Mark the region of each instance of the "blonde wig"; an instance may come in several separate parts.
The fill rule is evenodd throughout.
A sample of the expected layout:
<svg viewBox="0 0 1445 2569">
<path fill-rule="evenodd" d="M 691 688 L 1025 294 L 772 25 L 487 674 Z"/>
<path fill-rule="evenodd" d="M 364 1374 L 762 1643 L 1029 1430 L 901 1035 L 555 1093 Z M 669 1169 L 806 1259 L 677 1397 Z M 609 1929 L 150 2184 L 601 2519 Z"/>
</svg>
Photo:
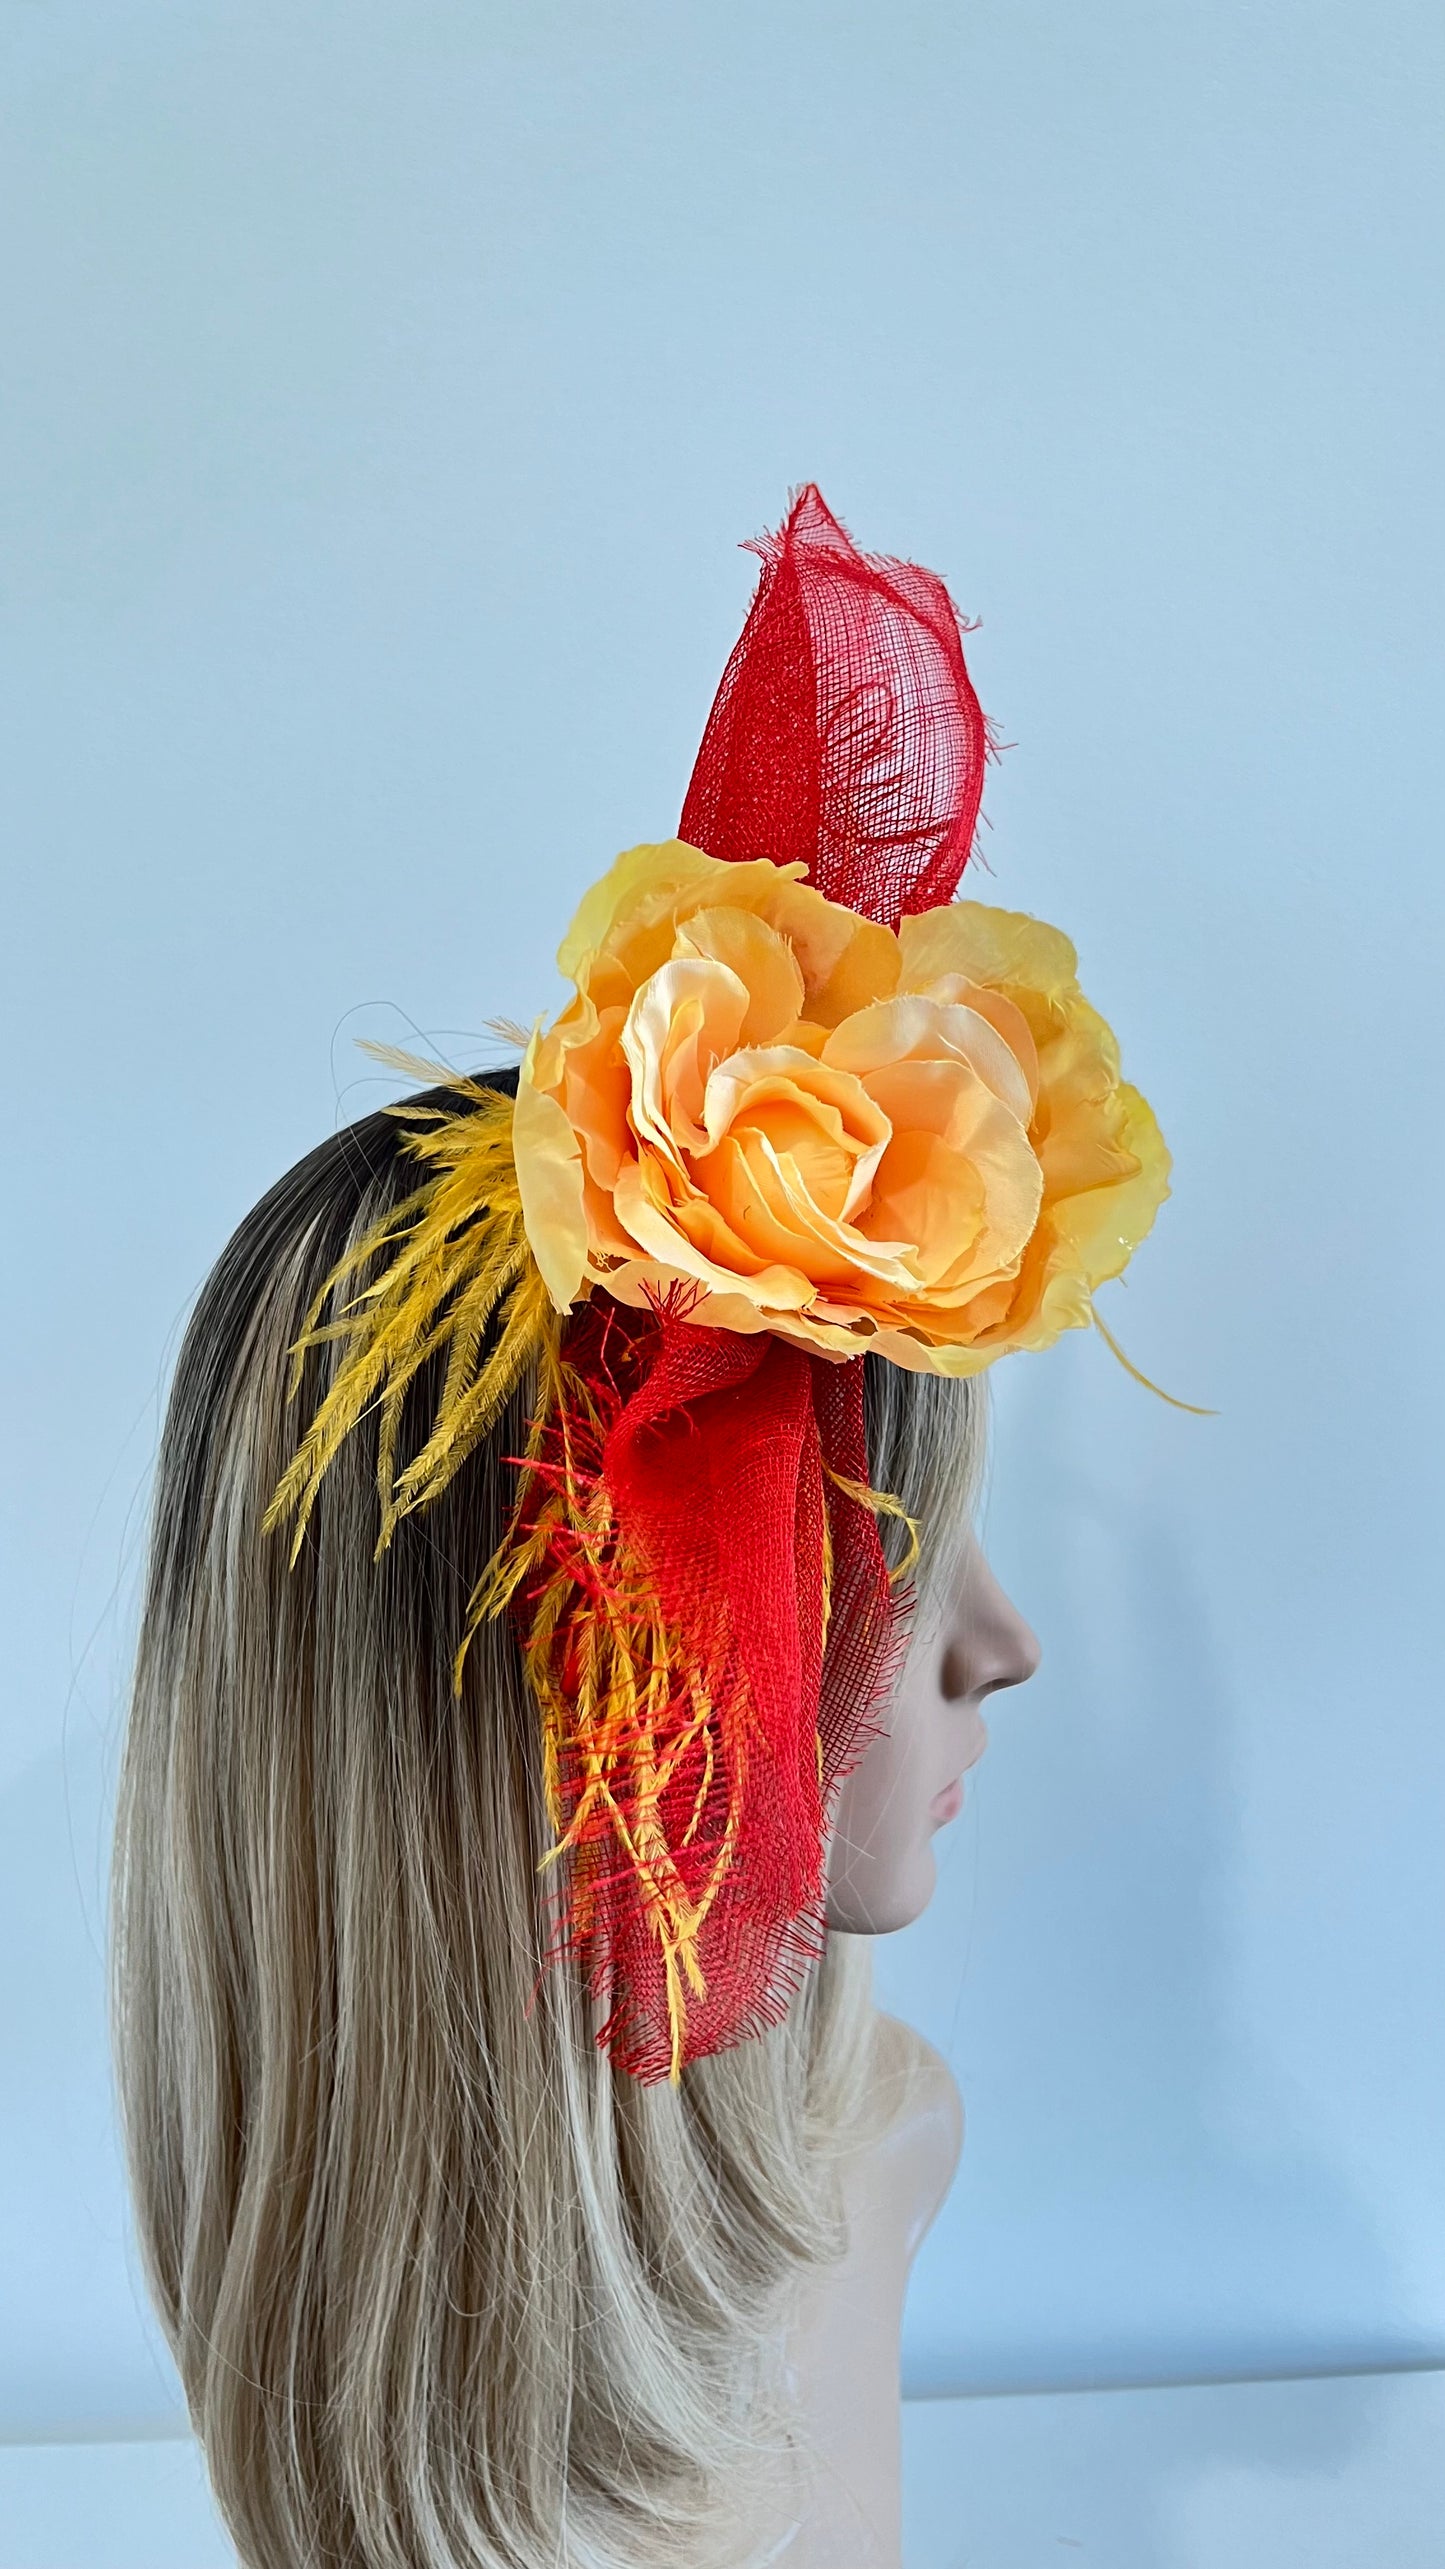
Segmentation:
<svg viewBox="0 0 1445 2569">
<path fill-rule="evenodd" d="M 240 1226 L 202 1292 L 178 1362 L 158 1467 L 147 1588 L 120 1794 L 113 1893 L 115 2039 L 121 2103 L 145 2266 L 223 2513 L 247 2569 L 621 2569 L 747 2559 L 753 2536 L 738 2490 L 762 2491 L 793 2441 L 779 2351 L 792 2289 L 845 2248 L 839 2168 L 879 2123 L 866 1944 L 834 1935 L 777 2029 L 686 2069 L 679 2087 L 639 2085 L 610 2066 L 576 1973 L 543 1963 L 551 1926 L 539 1729 L 509 1625 L 484 1627 L 453 1693 L 453 1654 L 477 1571 L 500 1537 L 528 1402 L 525 1383 L 482 1454 L 376 1558 L 375 1438 L 358 1432 L 328 1475 L 296 1567 L 260 1520 L 326 1380 L 331 1350 L 312 1352 L 299 1399 L 287 1402 L 288 1353 L 327 1274 L 416 1181 L 397 1118 L 383 1112 L 333 1136 L 287 1175 Z M 981 1442 L 982 1391 L 868 1360 L 872 1478 L 937 1533 L 964 1520 Z"/>
</svg>

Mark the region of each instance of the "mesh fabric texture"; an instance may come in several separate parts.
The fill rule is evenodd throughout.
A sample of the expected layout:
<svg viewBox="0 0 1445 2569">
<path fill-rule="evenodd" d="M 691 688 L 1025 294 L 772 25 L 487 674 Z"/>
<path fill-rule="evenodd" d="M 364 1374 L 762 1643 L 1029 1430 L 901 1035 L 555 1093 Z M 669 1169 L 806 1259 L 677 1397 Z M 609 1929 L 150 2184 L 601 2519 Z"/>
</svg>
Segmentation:
<svg viewBox="0 0 1445 2569">
<path fill-rule="evenodd" d="M 874 1511 L 839 1485 L 867 1486 L 862 1357 L 838 1364 L 777 1339 L 735 1336 L 663 1311 L 647 1321 L 614 1313 L 611 1359 L 594 1306 L 573 1325 L 579 1370 L 609 1368 L 609 1426 L 597 1461 L 616 1532 L 620 1593 L 638 1567 L 660 1610 L 676 1666 L 661 1723 L 677 1755 L 657 1793 L 657 1728 L 610 1761 L 614 1808 L 585 1798 L 597 1747 L 574 1729 L 560 1766 L 564 1818 L 587 1814 L 576 1842 L 568 1936 L 607 2012 L 600 2039 L 634 2076 L 657 2079 L 778 2019 L 823 1933 L 827 1827 L 838 1786 L 875 1733 L 903 1655 L 911 1593 L 890 1586 Z M 681 837 L 719 860 L 800 860 L 823 895 L 886 925 L 952 898 L 974 842 L 989 735 L 964 663 L 959 619 L 942 581 L 914 565 L 861 555 L 811 484 L 798 497 L 780 534 L 759 541 L 763 577 L 713 704 L 681 817 Z M 673 1907 L 636 1847 L 649 1812 L 660 1823 L 674 1882 Z M 676 1924 L 689 1902 L 702 1908 L 688 1939 L 693 1971 L 679 1988 Z M 691 1724 L 699 1674 L 713 1709 L 704 1733 Z"/>
<path fill-rule="evenodd" d="M 719 859 L 803 860 L 822 894 L 886 925 L 952 899 L 973 845 L 988 749 L 987 727 L 964 663 L 959 617 L 941 580 L 915 565 L 859 553 L 813 484 L 800 493 L 781 532 L 754 544 L 765 566 L 744 630 L 723 674 L 689 786 L 680 825 L 681 838 Z"/>
</svg>

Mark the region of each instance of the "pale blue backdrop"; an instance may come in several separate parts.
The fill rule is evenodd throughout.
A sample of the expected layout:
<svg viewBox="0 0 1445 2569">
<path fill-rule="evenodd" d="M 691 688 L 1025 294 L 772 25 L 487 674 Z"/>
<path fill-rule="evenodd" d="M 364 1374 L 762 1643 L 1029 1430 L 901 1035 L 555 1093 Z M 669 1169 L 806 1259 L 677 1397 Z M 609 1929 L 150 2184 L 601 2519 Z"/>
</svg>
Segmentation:
<svg viewBox="0 0 1445 2569">
<path fill-rule="evenodd" d="M 0 15 L 0 622 L 5 891 L 7 1602 L 0 1823 L 0 2435 L 163 2429 L 178 2397 L 142 2311 L 110 2123 L 100 1961 L 105 1820 L 159 1392 L 191 1294 L 237 1215 L 317 1134 L 386 1093 L 352 1043 L 362 1033 L 486 1058 L 485 1020 L 555 1004 L 551 950 L 575 896 L 623 844 L 667 832 L 753 570 L 737 549 L 812 475 L 864 543 L 938 567 L 971 615 L 979 690 L 1009 747 L 989 779 L 988 892 L 1064 924 L 1176 1151 L 1177 1194 L 1106 1313 L 1140 1365 L 1218 1417 L 1190 1420 L 1138 1391 L 1094 1339 L 1004 1369 L 988 1537 L 1046 1648 L 1039 1681 L 1003 1709 L 930 1916 L 879 1952 L 882 1992 L 950 2051 L 970 2115 L 962 2176 L 920 2266 L 906 2333 L 913 2390 L 1136 2382 L 1445 2360 L 1445 1929 L 1438 1597 L 1441 1425 L 1439 661 L 1439 11 L 1407 0 L 726 0 L 103 0 L 5 0 Z"/>
</svg>

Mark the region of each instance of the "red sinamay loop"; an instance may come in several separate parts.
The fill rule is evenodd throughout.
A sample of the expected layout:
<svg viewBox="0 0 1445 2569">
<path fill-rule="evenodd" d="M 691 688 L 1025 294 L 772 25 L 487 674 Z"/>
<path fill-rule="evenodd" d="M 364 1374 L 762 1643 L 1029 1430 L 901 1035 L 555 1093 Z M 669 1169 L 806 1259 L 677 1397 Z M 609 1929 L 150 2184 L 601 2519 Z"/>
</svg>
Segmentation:
<svg viewBox="0 0 1445 2569">
<path fill-rule="evenodd" d="M 798 497 L 780 534 L 755 543 L 765 567 L 747 622 L 722 678 L 685 800 L 679 835 L 717 859 L 803 860 L 823 895 L 887 925 L 953 898 L 974 842 L 988 742 L 986 723 L 965 667 L 957 612 L 941 579 L 914 565 L 859 553 L 812 484 Z"/>
<path fill-rule="evenodd" d="M 838 1368 L 776 1338 L 740 1335 L 663 1320 L 658 1358 L 609 1440 L 605 1472 L 621 1523 L 652 1571 L 667 1622 L 710 1637 L 716 1701 L 731 1708 L 713 1739 L 712 1825 L 717 1828 L 732 1784 L 742 1785 L 742 1827 L 698 1944 L 706 1993 L 688 2001 L 686 2058 L 719 2050 L 781 2017 L 806 1962 L 822 1948 L 825 1817 L 839 1781 L 861 1754 L 896 1670 L 898 1629 L 873 1513 L 838 1489 L 830 1473 L 866 1481 L 861 1363 Z M 655 1939 L 634 1935 L 615 1993 L 614 2055 L 644 2076 L 663 2073 L 668 2020 Z M 674 1816 L 685 1826 L 696 1796 L 699 1760 L 672 1786 Z M 831 1560 L 831 1610 L 824 1616 L 825 1520 Z"/>
<path fill-rule="evenodd" d="M 640 1572 L 673 1644 L 665 1701 L 651 1701 L 646 1728 L 608 1743 L 602 1797 L 596 1739 L 578 1719 L 558 1742 L 559 1819 L 572 1840 L 570 1892 L 560 1938 L 607 2012 L 598 2037 L 619 2067 L 647 2082 L 669 2076 L 675 2035 L 650 1831 L 659 1829 L 684 1899 L 696 1900 L 714 1880 L 731 1821 L 736 1832 L 695 1945 L 703 1987 L 688 1987 L 682 2062 L 721 2050 L 782 2017 L 803 1970 L 822 1947 L 826 1815 L 838 1784 L 876 1730 L 905 1642 L 872 1512 L 834 1478 L 866 1483 L 861 1362 L 836 1366 L 780 1339 L 695 1326 L 670 1312 L 635 1314 L 595 1297 L 569 1323 L 566 1352 L 595 1399 L 600 1433 L 589 1463 L 575 1418 L 553 1428 L 605 1487 L 615 1534 L 601 1578 L 614 1617 Z M 555 1551 L 519 1603 L 528 1616 L 552 1572 L 570 1565 Z M 584 1617 L 599 1606 L 596 1567 L 577 1597 Z M 713 1708 L 699 1731 L 695 1680 Z M 544 1454 L 537 1480 L 545 1487 L 554 1465 Z"/>
</svg>

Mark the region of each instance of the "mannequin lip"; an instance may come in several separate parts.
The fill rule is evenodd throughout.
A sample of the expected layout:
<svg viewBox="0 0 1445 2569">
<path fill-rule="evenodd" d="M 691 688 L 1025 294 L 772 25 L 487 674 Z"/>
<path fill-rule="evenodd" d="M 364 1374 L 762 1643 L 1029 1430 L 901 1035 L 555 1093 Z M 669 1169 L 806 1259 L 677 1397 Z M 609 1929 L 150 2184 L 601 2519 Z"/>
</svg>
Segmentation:
<svg viewBox="0 0 1445 2569">
<path fill-rule="evenodd" d="M 929 1806 L 930 1821 L 936 1826 L 945 1825 L 957 1816 L 963 1805 L 964 1793 L 963 1775 L 979 1762 L 988 1743 L 988 1732 L 980 1718 L 977 1722 L 977 1738 L 957 1775 L 948 1781 L 933 1798 Z"/>
</svg>

